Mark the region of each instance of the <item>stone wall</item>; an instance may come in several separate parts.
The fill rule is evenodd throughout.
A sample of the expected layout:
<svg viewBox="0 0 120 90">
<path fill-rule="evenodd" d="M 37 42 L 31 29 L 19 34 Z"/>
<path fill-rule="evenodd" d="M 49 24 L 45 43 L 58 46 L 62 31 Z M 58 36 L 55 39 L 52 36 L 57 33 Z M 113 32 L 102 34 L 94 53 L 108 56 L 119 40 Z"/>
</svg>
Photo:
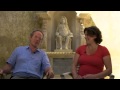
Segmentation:
<svg viewBox="0 0 120 90">
<path fill-rule="evenodd" d="M 72 68 L 71 65 L 72 67 L 72 58 L 54 58 L 53 61 L 54 65 L 53 63 L 53 69 L 55 74 L 60 74 L 68 72 L 71 72 Z"/>
<path fill-rule="evenodd" d="M 51 64 L 55 74 L 59 74 L 59 75 L 66 72 L 71 72 L 72 62 L 75 52 L 47 52 L 48 58 L 49 56 L 50 62 Z"/>
</svg>

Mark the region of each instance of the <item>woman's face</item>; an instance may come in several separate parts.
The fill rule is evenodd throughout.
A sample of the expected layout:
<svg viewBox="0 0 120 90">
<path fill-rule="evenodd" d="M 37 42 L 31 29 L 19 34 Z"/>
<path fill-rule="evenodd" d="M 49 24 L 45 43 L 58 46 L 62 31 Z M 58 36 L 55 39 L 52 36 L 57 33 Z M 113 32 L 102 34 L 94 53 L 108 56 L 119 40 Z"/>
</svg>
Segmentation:
<svg viewBox="0 0 120 90">
<path fill-rule="evenodd" d="M 85 34 L 86 44 L 90 44 L 95 43 L 94 38 L 95 40 L 96 36 L 92 36 L 88 35 L 87 31 L 85 31 Z"/>
</svg>

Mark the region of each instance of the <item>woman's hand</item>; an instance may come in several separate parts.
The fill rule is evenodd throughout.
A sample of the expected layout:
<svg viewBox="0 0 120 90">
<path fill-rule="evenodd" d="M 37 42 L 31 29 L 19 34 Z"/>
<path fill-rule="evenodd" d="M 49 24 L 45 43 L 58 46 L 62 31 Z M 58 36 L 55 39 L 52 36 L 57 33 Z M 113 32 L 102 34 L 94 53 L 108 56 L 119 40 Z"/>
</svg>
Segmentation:
<svg viewBox="0 0 120 90">
<path fill-rule="evenodd" d="M 77 75 L 73 78 L 76 79 L 83 79 L 83 77 L 79 75 Z"/>
<path fill-rule="evenodd" d="M 97 79 L 94 74 L 86 74 L 88 75 L 84 75 L 83 78 L 84 79 Z"/>
</svg>

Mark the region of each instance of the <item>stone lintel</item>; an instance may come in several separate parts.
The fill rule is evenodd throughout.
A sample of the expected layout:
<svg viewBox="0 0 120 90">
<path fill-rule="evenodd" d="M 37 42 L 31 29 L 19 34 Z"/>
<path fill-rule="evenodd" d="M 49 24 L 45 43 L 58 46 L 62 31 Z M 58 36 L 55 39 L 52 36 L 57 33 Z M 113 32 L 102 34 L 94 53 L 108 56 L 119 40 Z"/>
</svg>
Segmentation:
<svg viewBox="0 0 120 90">
<path fill-rule="evenodd" d="M 73 58 L 73 57 L 75 53 L 76 52 L 46 52 L 49 58 Z"/>
<path fill-rule="evenodd" d="M 53 51 L 57 52 L 73 52 L 73 50 L 69 49 L 57 49 Z"/>
</svg>

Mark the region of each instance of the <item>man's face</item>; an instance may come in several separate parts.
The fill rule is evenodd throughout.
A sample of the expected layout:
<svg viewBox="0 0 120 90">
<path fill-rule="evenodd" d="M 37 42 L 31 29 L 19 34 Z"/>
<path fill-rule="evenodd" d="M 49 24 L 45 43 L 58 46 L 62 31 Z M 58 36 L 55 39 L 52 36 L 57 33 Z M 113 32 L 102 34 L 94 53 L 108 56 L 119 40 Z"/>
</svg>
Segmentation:
<svg viewBox="0 0 120 90">
<path fill-rule="evenodd" d="M 38 47 L 41 40 L 43 36 L 41 32 L 37 31 L 35 32 L 34 33 L 32 37 L 30 37 L 30 43 L 33 47 L 37 48 Z"/>
</svg>

